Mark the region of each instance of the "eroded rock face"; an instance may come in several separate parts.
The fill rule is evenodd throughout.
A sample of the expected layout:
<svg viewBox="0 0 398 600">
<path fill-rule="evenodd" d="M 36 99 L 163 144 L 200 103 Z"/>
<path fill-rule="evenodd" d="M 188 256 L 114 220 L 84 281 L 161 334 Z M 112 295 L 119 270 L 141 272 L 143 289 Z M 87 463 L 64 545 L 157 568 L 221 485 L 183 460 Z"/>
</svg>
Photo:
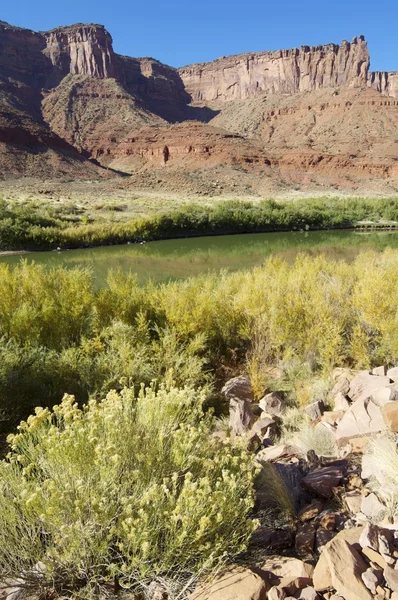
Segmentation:
<svg viewBox="0 0 398 600">
<path fill-rule="evenodd" d="M 101 78 L 118 77 L 117 61 L 112 45 L 112 38 L 102 25 L 87 25 L 80 24 L 69 27 L 59 28 L 42 34 L 46 44 L 43 54 L 48 58 L 54 68 L 51 77 L 50 86 L 58 84 L 62 78 L 69 74 L 84 75 Z"/>
<path fill-rule="evenodd" d="M 20 81 L 35 88 L 51 88 L 57 85 L 67 74 L 88 75 L 99 78 L 119 77 L 117 56 L 114 52 L 112 46 L 112 38 L 102 25 L 87 25 L 79 24 L 68 27 L 57 28 L 51 31 L 37 33 L 29 30 L 11 26 L 0 22 L 0 72 L 2 76 L 14 81 Z"/>
<path fill-rule="evenodd" d="M 368 86 L 376 90 L 382 94 L 391 97 L 398 98 L 398 72 L 369 72 L 368 77 Z"/>
<path fill-rule="evenodd" d="M 284 50 L 240 55 L 221 58 L 212 62 L 192 65 L 179 69 L 179 73 L 185 85 L 187 92 L 191 95 L 194 102 L 222 102 L 250 98 L 264 93 L 281 94 L 291 94 L 327 87 L 366 85 L 367 74 L 369 66 L 369 55 L 366 42 L 362 36 L 350 43 L 343 41 L 340 46 L 333 44 L 315 47 L 303 46 L 299 49 Z"/>
</svg>

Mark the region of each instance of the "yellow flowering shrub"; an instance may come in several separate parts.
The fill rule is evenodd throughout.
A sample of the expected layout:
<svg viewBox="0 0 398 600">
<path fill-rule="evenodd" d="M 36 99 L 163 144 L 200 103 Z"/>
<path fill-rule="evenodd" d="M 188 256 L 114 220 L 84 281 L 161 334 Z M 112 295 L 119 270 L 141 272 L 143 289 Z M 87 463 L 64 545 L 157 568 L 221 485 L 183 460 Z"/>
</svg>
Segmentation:
<svg viewBox="0 0 398 600">
<path fill-rule="evenodd" d="M 10 454 L 0 465 L 0 577 L 4 580 L 17 577 L 38 589 L 52 589 L 59 593 L 84 593 L 117 580 L 123 587 L 141 586 L 159 577 L 175 577 L 212 568 L 227 557 L 243 551 L 256 524 L 249 517 L 254 501 L 253 485 L 255 474 L 252 459 L 243 446 L 212 438 L 213 418 L 201 410 L 206 395 L 190 388 L 180 389 L 161 387 L 158 391 L 142 388 L 137 398 L 131 389 L 110 393 L 101 403 L 93 400 L 80 409 L 72 396 L 65 396 L 62 403 L 51 410 L 40 408 L 21 425 L 17 434 L 9 436 Z"/>
</svg>

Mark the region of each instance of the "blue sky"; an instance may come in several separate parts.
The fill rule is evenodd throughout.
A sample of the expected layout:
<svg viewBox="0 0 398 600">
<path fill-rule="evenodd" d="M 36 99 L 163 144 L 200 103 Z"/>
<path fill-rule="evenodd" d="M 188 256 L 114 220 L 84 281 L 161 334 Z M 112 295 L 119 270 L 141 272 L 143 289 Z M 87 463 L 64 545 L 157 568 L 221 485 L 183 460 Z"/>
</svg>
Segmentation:
<svg viewBox="0 0 398 600">
<path fill-rule="evenodd" d="M 42 30 L 77 22 L 94 22 L 104 24 L 113 36 L 115 51 L 132 56 L 151 56 L 173 66 L 211 60 L 221 56 L 249 51 L 259 51 L 333 42 L 338 43 L 343 39 L 351 40 L 354 35 L 365 34 L 370 50 L 373 70 L 398 70 L 398 0 L 335 0 L 328 2 L 320 0 L 253 0 L 249 1 L 225 0 L 191 0 L 191 2 L 178 0 L 149 0 L 145 2 L 133 0 L 2 0 L 0 12 L 0 20 L 36 30 Z"/>
</svg>

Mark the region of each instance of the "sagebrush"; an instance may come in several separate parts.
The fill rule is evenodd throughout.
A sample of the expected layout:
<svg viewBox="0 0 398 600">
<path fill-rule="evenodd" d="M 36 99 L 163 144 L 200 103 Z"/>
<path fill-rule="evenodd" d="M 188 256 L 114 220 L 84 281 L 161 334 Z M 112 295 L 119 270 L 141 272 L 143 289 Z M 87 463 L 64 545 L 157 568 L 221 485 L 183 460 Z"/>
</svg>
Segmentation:
<svg viewBox="0 0 398 600">
<path fill-rule="evenodd" d="M 254 502 L 254 470 L 252 458 L 243 445 L 218 440 L 210 435 L 214 424 L 211 415 L 203 413 L 204 394 L 191 389 L 162 388 L 157 391 L 144 388 L 136 397 L 131 389 L 111 393 L 102 401 L 91 400 L 80 409 L 72 396 L 67 396 L 52 410 L 40 409 L 20 426 L 18 433 L 9 437 L 11 448 L 8 458 L 0 463 L 0 577 L 3 582 L 17 578 L 28 595 L 35 592 L 87 595 L 118 582 L 118 586 L 138 591 L 158 578 L 180 580 L 214 567 L 222 561 L 244 550 L 256 523 L 249 518 Z"/>
</svg>

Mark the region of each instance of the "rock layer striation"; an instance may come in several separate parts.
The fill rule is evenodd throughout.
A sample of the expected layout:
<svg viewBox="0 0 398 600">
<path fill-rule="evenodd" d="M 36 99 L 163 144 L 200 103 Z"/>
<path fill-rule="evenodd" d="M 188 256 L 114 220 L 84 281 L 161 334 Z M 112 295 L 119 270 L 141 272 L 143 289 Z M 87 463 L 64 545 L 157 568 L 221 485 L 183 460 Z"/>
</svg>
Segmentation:
<svg viewBox="0 0 398 600">
<path fill-rule="evenodd" d="M 351 43 L 343 41 L 340 46 L 333 44 L 315 47 L 303 46 L 299 49 L 284 50 L 224 57 L 213 62 L 191 65 L 178 70 L 187 91 L 195 102 L 209 102 L 245 99 L 265 93 L 280 94 L 291 94 L 323 88 L 366 85 L 370 60 L 366 41 L 362 35 L 358 38 L 354 38 Z"/>
<path fill-rule="evenodd" d="M 115 54 L 111 36 L 101 24 L 78 24 L 37 33 L 0 22 L 0 177 L 14 173 L 56 175 L 76 172 L 90 174 L 97 169 L 111 176 L 117 171 L 136 176 L 140 173 L 146 183 L 150 172 L 157 186 L 162 182 L 179 190 L 186 182 L 188 190 L 215 195 L 215 190 L 246 193 L 265 194 L 289 186 L 331 186 L 360 191 L 363 186 L 395 190 L 398 182 L 398 73 L 369 72 L 370 60 L 364 36 L 339 44 L 238 55 L 176 69 L 151 58 L 134 58 Z"/>
</svg>

